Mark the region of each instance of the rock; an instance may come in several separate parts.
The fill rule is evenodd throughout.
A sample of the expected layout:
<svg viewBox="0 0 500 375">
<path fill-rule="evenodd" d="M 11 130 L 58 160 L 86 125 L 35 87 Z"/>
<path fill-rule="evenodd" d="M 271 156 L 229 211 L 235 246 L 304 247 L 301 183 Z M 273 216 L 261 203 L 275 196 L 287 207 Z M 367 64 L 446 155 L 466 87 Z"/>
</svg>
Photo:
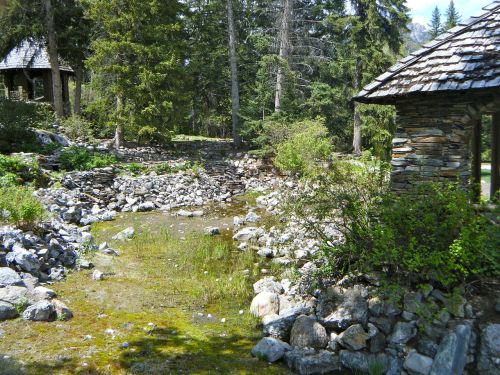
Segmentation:
<svg viewBox="0 0 500 375">
<path fill-rule="evenodd" d="M 54 299 L 50 302 L 53 304 L 55 311 L 57 320 L 61 320 L 65 321 L 70 319 L 74 316 L 73 315 L 72 311 L 61 301 L 56 299 Z"/>
<path fill-rule="evenodd" d="M 419 309 L 423 301 L 423 296 L 421 293 L 417 292 L 406 292 L 404 296 L 404 311 L 411 313 L 416 313 Z"/>
<path fill-rule="evenodd" d="M 416 336 L 417 330 L 414 323 L 397 322 L 394 328 L 393 333 L 387 338 L 391 343 L 398 344 L 405 344 L 414 337 Z"/>
<path fill-rule="evenodd" d="M 311 349 L 304 349 L 294 348 L 294 349 L 285 353 L 285 360 L 290 368 L 302 375 L 312 375 L 329 374 L 341 370 L 339 357 L 328 351 L 321 351 L 318 353 Z"/>
<path fill-rule="evenodd" d="M 319 314 L 322 323 L 327 327 L 343 330 L 352 325 L 358 323 L 364 325 L 367 323 L 368 315 L 368 305 L 366 300 L 367 292 L 365 288 L 359 285 L 355 285 L 346 289 L 339 287 L 329 287 L 323 301 L 321 301 L 319 308 Z"/>
<path fill-rule="evenodd" d="M 485 375 L 500 374 L 500 324 L 490 323 L 482 327 L 480 336 L 481 340 L 478 359 L 478 364 L 477 368 L 480 374 Z"/>
<path fill-rule="evenodd" d="M 260 218 L 255 212 L 251 211 L 250 213 L 249 211 L 245 217 L 244 221 L 248 223 L 253 223 L 257 222 Z"/>
<path fill-rule="evenodd" d="M 181 209 L 177 212 L 177 216 L 186 217 L 194 217 L 193 212 Z"/>
<path fill-rule="evenodd" d="M 354 352 L 346 350 L 341 350 L 339 353 L 341 365 L 345 368 L 350 370 L 354 372 L 367 373 L 373 368 L 377 368 L 378 372 L 376 373 L 385 373 L 389 370 L 390 366 L 389 359 L 387 355 L 382 353 L 380 354 L 369 354 L 362 352 Z"/>
<path fill-rule="evenodd" d="M 377 353 L 383 351 L 386 345 L 386 340 L 385 335 L 379 332 L 375 336 L 370 339 L 369 348 L 370 352 L 373 353 Z"/>
<path fill-rule="evenodd" d="M 16 318 L 18 315 L 18 313 L 14 305 L 11 304 L 7 302 L 1 301 L 0 302 L 0 321 Z"/>
<path fill-rule="evenodd" d="M 22 284 L 22 280 L 18 273 L 8 267 L 0 267 L 0 288 L 7 286 L 14 285 L 20 285 Z"/>
<path fill-rule="evenodd" d="M 96 281 L 100 281 L 104 280 L 104 276 L 103 272 L 102 272 L 98 270 L 94 270 L 92 274 L 92 279 Z"/>
<path fill-rule="evenodd" d="M 328 336 L 325 328 L 319 323 L 315 317 L 303 315 L 299 315 L 296 319 L 293 325 L 290 336 L 290 343 L 292 346 L 301 348 L 308 347 L 318 349 L 322 349 L 326 347 L 328 343 Z"/>
<path fill-rule="evenodd" d="M 35 298 L 39 300 L 42 299 L 50 299 L 56 296 L 56 293 L 52 290 L 48 288 L 42 286 L 38 286 L 34 288 L 33 292 L 32 292 Z"/>
<path fill-rule="evenodd" d="M 8 286 L 0 289 L 0 301 L 8 302 L 13 305 L 21 304 L 28 301 L 28 290 L 26 287 L 16 286 Z"/>
<path fill-rule="evenodd" d="M 430 375 L 449 375 L 462 374 L 467 360 L 467 355 L 471 333 L 471 327 L 468 325 L 458 325 L 455 330 L 448 333 L 443 339 L 440 344 L 432 366 L 431 368 Z"/>
<path fill-rule="evenodd" d="M 394 322 L 394 318 L 386 317 L 370 317 L 369 321 L 374 324 L 377 328 L 385 334 L 387 335 L 391 333 Z"/>
<path fill-rule="evenodd" d="M 261 292 L 255 296 L 251 303 L 250 312 L 256 316 L 261 317 L 268 315 L 275 314 L 279 314 L 279 298 L 277 294 L 269 292 Z"/>
<path fill-rule="evenodd" d="M 132 227 L 128 227 L 111 238 L 114 240 L 117 240 L 122 241 L 133 238 L 133 237 L 135 234 L 135 229 Z"/>
<path fill-rule="evenodd" d="M 90 261 L 84 259 L 80 259 L 79 262 L 79 267 L 82 269 L 90 269 L 94 266 L 93 265 Z"/>
<path fill-rule="evenodd" d="M 408 355 L 405 360 L 403 365 L 406 370 L 412 375 L 428 375 L 431 369 L 433 363 L 433 359 L 426 356 L 420 354 L 415 351 L 411 351 Z"/>
<path fill-rule="evenodd" d="M 333 372 L 338 371 L 341 369 L 339 356 L 332 353 L 328 351 L 320 351 L 318 354 L 302 357 L 297 360 L 295 365 L 295 369 L 299 374 L 304 375 L 318 375 L 329 374 Z"/>
<path fill-rule="evenodd" d="M 338 335 L 338 342 L 344 347 L 351 350 L 355 351 L 360 350 L 366 347 L 366 342 L 369 338 L 368 334 L 363 328 L 360 324 L 355 324 L 346 329 L 346 330 Z"/>
<path fill-rule="evenodd" d="M 256 294 L 265 291 L 278 294 L 282 294 L 284 291 L 284 289 L 281 283 L 277 282 L 276 282 L 274 277 L 264 277 L 264 278 L 260 280 L 253 284 L 253 289 Z"/>
<path fill-rule="evenodd" d="M 35 255 L 29 251 L 23 248 L 16 248 L 13 252 L 8 254 L 7 257 L 11 259 L 23 270 L 27 272 L 37 271 L 40 267 L 40 263 Z"/>
<path fill-rule="evenodd" d="M 53 304 L 46 300 L 42 300 L 30 306 L 23 312 L 22 316 L 24 320 L 39 321 L 48 321 L 53 320 L 55 310 Z"/>
<path fill-rule="evenodd" d="M 291 349 L 290 345 L 280 340 L 274 338 L 266 337 L 261 339 L 257 345 L 253 348 L 251 354 L 255 357 L 265 360 L 269 362 L 275 362 L 279 360 L 284 356 L 285 352 Z"/>
<path fill-rule="evenodd" d="M 294 323 L 297 317 L 302 314 L 307 313 L 309 309 L 301 307 L 296 308 L 288 309 L 278 315 L 269 315 L 263 318 L 263 331 L 264 335 L 269 336 L 283 340 L 287 341 L 290 337 L 290 333 Z"/>
<path fill-rule="evenodd" d="M 207 235 L 213 236 L 221 234 L 220 233 L 220 229 L 217 227 L 207 227 L 204 229 L 204 233 Z"/>
<path fill-rule="evenodd" d="M 144 212 L 153 211 L 156 207 L 154 203 L 152 202 L 145 202 L 140 204 L 139 203 L 137 210 L 139 212 Z"/>
<path fill-rule="evenodd" d="M 248 228 L 244 228 L 239 231 L 233 236 L 233 240 L 238 241 L 248 241 L 255 238 L 256 237 L 259 230 L 259 228 L 253 227 L 246 227 Z"/>
<path fill-rule="evenodd" d="M 425 337 L 422 337 L 418 339 L 417 348 L 418 352 L 423 354 L 429 357 L 434 358 L 437 352 L 438 348 L 438 344 L 434 341 L 429 338 Z"/>
</svg>

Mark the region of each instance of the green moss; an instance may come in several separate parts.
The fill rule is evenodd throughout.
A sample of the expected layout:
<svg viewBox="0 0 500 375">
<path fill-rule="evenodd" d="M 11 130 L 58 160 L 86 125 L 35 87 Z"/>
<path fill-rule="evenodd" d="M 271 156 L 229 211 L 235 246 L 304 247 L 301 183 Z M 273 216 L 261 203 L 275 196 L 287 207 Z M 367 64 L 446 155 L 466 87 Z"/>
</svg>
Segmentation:
<svg viewBox="0 0 500 375">
<path fill-rule="evenodd" d="M 249 253 L 236 252 L 225 237 L 212 238 L 196 234 L 186 234 L 184 240 L 167 230 L 156 221 L 148 222 L 145 215 L 129 215 L 115 221 L 93 225 L 93 232 L 98 242 L 107 241 L 120 252 L 119 258 L 96 254 L 91 258 L 96 268 L 105 273 L 106 278 L 99 282 L 91 280 L 92 270 L 74 272 L 64 281 L 51 286 L 73 311 L 74 318 L 66 322 L 39 323 L 27 322 L 20 319 L 0 323 L 0 330 L 4 331 L 0 346 L 0 353 L 11 356 L 10 360 L 0 360 L 0 368 L 10 374 L 24 371 L 30 374 L 139 374 L 144 373 L 165 374 L 288 374 L 288 370 L 280 366 L 271 366 L 250 356 L 250 350 L 260 337 L 258 322 L 248 311 L 252 283 L 257 277 L 259 268 L 266 267 Z M 137 237 L 127 242 L 113 242 L 110 237 L 132 223 L 136 226 Z M 250 276 L 246 279 L 241 272 L 249 268 Z M 121 348 L 124 341 L 129 344 L 128 348 Z M 114 335 L 104 332 L 112 328 Z"/>
</svg>

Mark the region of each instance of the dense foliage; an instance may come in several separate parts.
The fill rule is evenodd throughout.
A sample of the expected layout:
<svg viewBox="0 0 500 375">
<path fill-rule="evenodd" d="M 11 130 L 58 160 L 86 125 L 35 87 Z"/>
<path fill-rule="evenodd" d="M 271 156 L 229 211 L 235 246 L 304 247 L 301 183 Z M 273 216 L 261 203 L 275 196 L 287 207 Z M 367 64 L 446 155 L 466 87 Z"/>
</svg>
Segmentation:
<svg viewBox="0 0 500 375">
<path fill-rule="evenodd" d="M 0 132 L 2 136 L 0 138 L 0 153 L 7 153 L 23 151 L 30 151 L 40 149 L 37 144 L 35 134 L 29 129 L 34 128 L 44 128 L 52 125 L 55 119 L 53 113 L 48 105 L 44 104 L 28 103 L 21 101 L 14 101 L 0 98 Z"/>
<path fill-rule="evenodd" d="M 100 168 L 109 166 L 117 162 L 115 155 L 93 152 L 92 152 L 84 148 L 76 146 L 72 146 L 67 148 L 63 149 L 59 157 L 59 161 L 61 164 L 61 168 L 68 171 L 75 170 L 90 170 L 96 168 Z"/>
<path fill-rule="evenodd" d="M 0 187 L 0 223 L 4 223 L 11 224 L 19 228 L 27 230 L 34 230 L 40 222 L 47 218 L 47 213 L 43 205 L 33 196 L 33 192 L 30 188 L 15 186 L 9 187 Z"/>
<path fill-rule="evenodd" d="M 28 162 L 16 157 L 5 156 L 0 154 L 0 187 L 15 186 L 31 183 L 38 185 L 42 183 L 44 178 L 36 161 L 32 161 Z"/>
<path fill-rule="evenodd" d="M 389 285 L 401 285 L 429 283 L 443 287 L 451 287 L 480 274 L 499 275 L 499 256 L 497 250 L 500 245 L 498 231 L 487 222 L 470 203 L 469 195 L 456 186 L 437 183 L 419 185 L 407 194 L 399 195 L 386 191 L 384 173 L 377 172 L 377 168 L 362 166 L 348 162 L 335 162 L 330 169 L 313 179 L 314 187 L 307 194 L 294 198 L 293 211 L 324 239 L 323 255 L 325 260 L 322 271 L 329 276 L 343 275 L 350 272 L 376 274 Z M 335 243 L 323 230 L 321 224 L 334 223 L 344 236 L 342 243 Z"/>
</svg>

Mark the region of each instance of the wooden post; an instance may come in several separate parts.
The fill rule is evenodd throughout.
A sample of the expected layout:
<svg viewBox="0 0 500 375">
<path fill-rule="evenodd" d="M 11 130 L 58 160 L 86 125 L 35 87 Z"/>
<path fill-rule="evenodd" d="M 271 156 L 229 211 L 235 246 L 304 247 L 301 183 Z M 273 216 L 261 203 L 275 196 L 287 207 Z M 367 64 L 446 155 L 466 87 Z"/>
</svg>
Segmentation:
<svg viewBox="0 0 500 375">
<path fill-rule="evenodd" d="M 474 199 L 478 202 L 480 201 L 481 193 L 481 135 L 482 121 L 481 117 L 475 121 L 473 130 L 472 149 L 472 179 Z"/>
<path fill-rule="evenodd" d="M 494 112 L 492 118 L 492 134 L 491 145 L 492 149 L 491 172 L 491 199 L 495 199 L 495 195 L 500 189 L 500 112 Z"/>
</svg>

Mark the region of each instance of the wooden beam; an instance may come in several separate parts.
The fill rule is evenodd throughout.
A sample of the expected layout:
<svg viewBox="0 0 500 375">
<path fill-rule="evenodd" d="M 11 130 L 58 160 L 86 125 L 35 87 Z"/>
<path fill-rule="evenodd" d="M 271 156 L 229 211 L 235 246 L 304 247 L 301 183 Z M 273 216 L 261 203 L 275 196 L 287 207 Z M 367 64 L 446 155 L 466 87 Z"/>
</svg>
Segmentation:
<svg viewBox="0 0 500 375">
<path fill-rule="evenodd" d="M 478 202 L 480 201 L 481 193 L 481 138 L 482 118 L 480 117 L 474 122 L 472 145 L 472 179 L 474 199 Z"/>
<path fill-rule="evenodd" d="M 494 112 L 492 118 L 492 134 L 491 145 L 492 149 L 491 172 L 491 198 L 494 199 L 496 194 L 500 189 L 500 112 Z"/>
</svg>

